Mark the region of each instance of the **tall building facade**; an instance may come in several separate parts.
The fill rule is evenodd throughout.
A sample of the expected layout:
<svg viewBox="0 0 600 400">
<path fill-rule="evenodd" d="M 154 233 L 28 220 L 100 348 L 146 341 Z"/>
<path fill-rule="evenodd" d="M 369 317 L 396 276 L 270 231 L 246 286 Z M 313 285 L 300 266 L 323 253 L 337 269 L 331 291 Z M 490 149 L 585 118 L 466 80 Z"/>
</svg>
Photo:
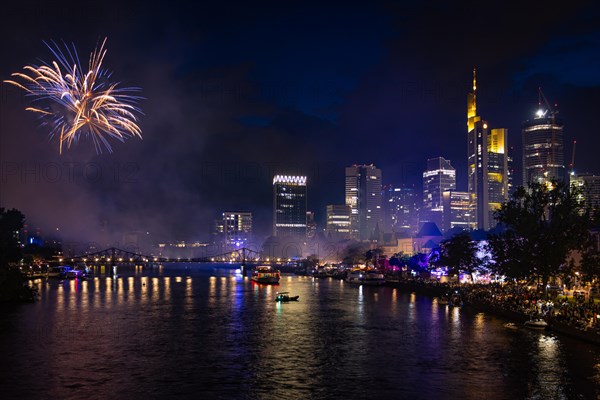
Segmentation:
<svg viewBox="0 0 600 400">
<path fill-rule="evenodd" d="M 540 108 L 533 119 L 525 121 L 522 127 L 522 139 L 523 157 L 522 161 L 523 169 L 523 176 L 522 183 L 525 188 L 531 182 L 543 182 L 550 179 L 566 180 L 564 159 L 563 122 L 556 117 L 557 110 L 542 109 L 540 105 Z"/>
<path fill-rule="evenodd" d="M 315 237 L 317 233 L 317 224 L 315 218 L 315 213 L 312 211 L 307 211 L 306 214 L 307 231 L 306 235 L 308 239 L 311 239 Z"/>
<path fill-rule="evenodd" d="M 360 240 L 370 240 L 377 230 L 382 230 L 382 177 L 381 170 L 372 165 L 355 165 L 345 168 L 345 203 L 351 208 L 351 237 Z"/>
<path fill-rule="evenodd" d="M 508 139 L 508 130 L 503 128 L 492 129 L 487 122 L 477 115 L 476 90 L 476 73 L 474 69 L 473 76 L 473 91 L 467 96 L 468 165 L 468 192 L 475 203 L 475 212 L 477 228 L 488 230 L 496 225 L 493 214 L 508 197 L 509 191 L 509 172 L 507 143 Z"/>
<path fill-rule="evenodd" d="M 250 243 L 252 232 L 252 213 L 248 212 L 227 211 L 222 214 L 222 222 L 225 245 L 229 248 L 234 248 L 245 247 Z"/>
<path fill-rule="evenodd" d="M 570 185 L 582 189 L 582 195 L 585 207 L 594 210 L 600 209 L 600 176 L 587 173 L 581 173 L 579 174 L 572 174 L 570 177 Z"/>
<path fill-rule="evenodd" d="M 298 176 L 276 175 L 273 180 L 273 235 L 281 237 L 306 238 L 307 232 L 307 181 L 306 176 Z"/>
<path fill-rule="evenodd" d="M 350 238 L 351 232 L 351 224 L 350 220 L 351 216 L 351 210 L 349 205 L 327 205 L 326 210 L 326 216 L 327 220 L 326 225 L 326 234 L 334 239 L 346 239 Z"/>
<path fill-rule="evenodd" d="M 419 197 L 417 191 L 414 186 L 403 186 L 395 187 L 392 185 L 385 185 L 383 192 L 383 200 L 384 220 L 383 227 L 386 232 L 398 232 L 402 231 L 415 232 L 418 230 L 418 223 Z"/>
<path fill-rule="evenodd" d="M 452 190 L 443 192 L 443 218 L 442 229 L 445 231 L 455 228 L 460 228 L 464 230 L 471 230 L 476 229 L 475 215 L 473 194 L 466 192 Z"/>
<path fill-rule="evenodd" d="M 508 170 L 507 174 L 508 180 L 508 196 L 511 196 L 515 189 L 515 179 L 514 156 L 514 148 L 510 145 L 507 152 L 507 162 Z M 517 183 L 518 185 L 518 180 Z"/>
<path fill-rule="evenodd" d="M 423 201 L 421 210 L 419 216 L 419 223 L 428 222 L 432 222 L 436 224 L 439 229 L 443 229 L 443 192 L 451 190 L 456 190 L 456 173 L 455 169 L 450 162 L 442 157 L 427 159 L 427 168 L 423 173 Z"/>
</svg>

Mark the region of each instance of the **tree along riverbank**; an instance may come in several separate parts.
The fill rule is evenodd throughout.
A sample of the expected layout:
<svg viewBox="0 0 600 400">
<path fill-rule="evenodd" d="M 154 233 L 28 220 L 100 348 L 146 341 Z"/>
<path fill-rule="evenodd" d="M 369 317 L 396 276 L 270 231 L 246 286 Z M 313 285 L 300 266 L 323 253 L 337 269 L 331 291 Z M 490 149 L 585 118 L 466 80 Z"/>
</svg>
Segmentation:
<svg viewBox="0 0 600 400">
<path fill-rule="evenodd" d="M 34 302 L 37 296 L 37 291 L 28 285 L 27 281 L 18 269 L 10 268 L 0 268 L 0 303 L 7 303 Z"/>
</svg>

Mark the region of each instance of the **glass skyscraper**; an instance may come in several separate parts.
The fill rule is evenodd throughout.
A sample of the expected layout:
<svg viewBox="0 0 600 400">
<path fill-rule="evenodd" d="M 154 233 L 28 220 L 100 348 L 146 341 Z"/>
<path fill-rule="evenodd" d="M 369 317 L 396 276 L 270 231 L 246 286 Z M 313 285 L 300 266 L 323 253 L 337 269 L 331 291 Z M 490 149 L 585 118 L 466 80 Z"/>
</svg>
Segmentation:
<svg viewBox="0 0 600 400">
<path fill-rule="evenodd" d="M 508 130 L 503 128 L 493 129 L 477 115 L 476 98 L 476 75 L 473 71 L 473 92 L 468 94 L 467 103 L 468 156 L 468 192 L 475 203 L 475 212 L 477 228 L 487 230 L 496 225 L 493 216 L 494 211 L 499 208 L 502 203 L 508 199 L 509 189 L 509 173 L 507 140 Z"/>
<path fill-rule="evenodd" d="M 419 222 L 434 222 L 440 230 L 443 229 L 443 213 L 444 209 L 443 192 L 451 190 L 456 190 L 456 173 L 455 168 L 451 165 L 449 160 L 447 160 L 442 157 L 427 159 L 427 168 L 423 173 L 423 206 L 420 213 Z"/>
<path fill-rule="evenodd" d="M 523 154 L 523 178 L 522 183 L 525 188 L 531 182 L 544 182 L 553 178 L 564 181 L 566 178 L 565 173 L 564 154 L 563 131 L 564 126 L 561 120 L 557 118 L 555 110 L 545 110 L 541 109 L 537 111 L 535 118 L 525 121 L 522 128 Z"/>
<path fill-rule="evenodd" d="M 370 240 L 373 236 L 377 228 L 383 231 L 382 222 L 382 177 L 381 170 L 372 165 L 354 165 L 345 169 L 345 201 L 346 205 L 350 206 L 351 214 L 351 237 L 360 240 Z"/>
<path fill-rule="evenodd" d="M 223 232 L 225 236 L 225 245 L 229 248 L 234 248 L 245 247 L 248 245 L 251 238 L 252 230 L 252 213 L 246 212 L 227 211 L 222 214 Z"/>
<path fill-rule="evenodd" d="M 306 238 L 307 232 L 307 181 L 306 176 L 298 176 L 276 175 L 273 180 L 273 235 L 279 237 L 283 237 Z"/>
</svg>

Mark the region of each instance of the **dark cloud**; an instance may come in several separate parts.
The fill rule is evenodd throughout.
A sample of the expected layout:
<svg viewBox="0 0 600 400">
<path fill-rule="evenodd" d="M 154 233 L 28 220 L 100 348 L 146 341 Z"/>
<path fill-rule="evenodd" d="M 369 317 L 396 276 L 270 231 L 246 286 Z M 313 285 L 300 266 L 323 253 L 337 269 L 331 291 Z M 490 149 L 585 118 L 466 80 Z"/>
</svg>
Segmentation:
<svg viewBox="0 0 600 400">
<path fill-rule="evenodd" d="M 266 236 L 271 226 L 271 182 L 274 173 L 303 173 L 309 177 L 309 205 L 322 223 L 325 204 L 343 202 L 343 167 L 356 163 L 374 163 L 382 168 L 385 183 L 418 183 L 427 158 L 444 155 L 458 168 L 458 188 L 466 189 L 466 98 L 474 65 L 478 67 L 479 113 L 495 127 L 507 127 L 519 164 L 520 126 L 536 107 L 539 85 L 550 100 L 559 104 L 566 127 L 566 140 L 578 139 L 577 166 L 598 173 L 594 150 L 599 144 L 594 119 L 600 97 L 598 7 L 581 1 L 557 6 L 462 3 L 438 6 L 383 1 L 369 5 L 304 2 L 244 4 L 190 4 L 171 2 L 167 5 L 94 3 L 85 8 L 66 3 L 31 2 L 7 5 L 4 24 L 0 25 L 0 77 L 4 79 L 24 65 L 50 56 L 42 41 L 53 39 L 76 43 L 84 60 L 99 40 L 108 36 L 106 65 L 123 85 L 143 87 L 143 139 L 114 144 L 114 153 L 97 155 L 86 141 L 59 157 L 56 142 L 50 142 L 25 108 L 25 97 L 13 88 L 2 84 L 0 111 L 0 161 L 2 165 L 0 200 L 3 206 L 22 208 L 31 222 L 49 232 L 58 228 L 65 237 L 93 241 L 121 241 L 125 231 L 149 232 L 149 240 L 205 238 L 212 219 L 226 209 L 254 211 L 257 230 Z"/>
</svg>

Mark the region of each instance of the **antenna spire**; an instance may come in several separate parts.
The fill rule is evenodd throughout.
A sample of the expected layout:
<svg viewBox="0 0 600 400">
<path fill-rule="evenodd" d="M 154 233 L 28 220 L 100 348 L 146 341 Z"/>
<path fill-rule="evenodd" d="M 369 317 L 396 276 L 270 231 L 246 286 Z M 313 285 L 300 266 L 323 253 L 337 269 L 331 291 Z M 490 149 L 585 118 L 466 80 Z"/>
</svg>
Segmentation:
<svg viewBox="0 0 600 400">
<path fill-rule="evenodd" d="M 474 67 L 473 72 L 473 90 L 475 93 L 476 89 L 476 67 Z"/>
</svg>

